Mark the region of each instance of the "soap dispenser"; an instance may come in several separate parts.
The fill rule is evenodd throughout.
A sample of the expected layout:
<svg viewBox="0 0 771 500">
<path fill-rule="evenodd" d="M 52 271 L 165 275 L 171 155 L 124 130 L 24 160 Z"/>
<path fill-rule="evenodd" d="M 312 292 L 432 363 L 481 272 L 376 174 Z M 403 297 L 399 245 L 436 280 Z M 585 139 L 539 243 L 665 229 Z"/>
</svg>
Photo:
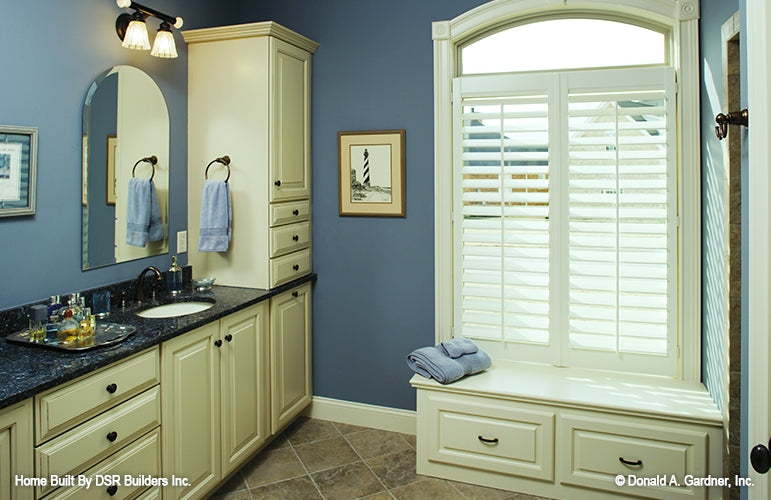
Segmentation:
<svg viewBox="0 0 771 500">
<path fill-rule="evenodd" d="M 177 256 L 175 255 L 172 259 L 172 264 L 167 273 L 166 279 L 167 283 L 167 290 L 174 294 L 179 293 L 182 288 L 182 269 L 177 264 Z"/>
</svg>

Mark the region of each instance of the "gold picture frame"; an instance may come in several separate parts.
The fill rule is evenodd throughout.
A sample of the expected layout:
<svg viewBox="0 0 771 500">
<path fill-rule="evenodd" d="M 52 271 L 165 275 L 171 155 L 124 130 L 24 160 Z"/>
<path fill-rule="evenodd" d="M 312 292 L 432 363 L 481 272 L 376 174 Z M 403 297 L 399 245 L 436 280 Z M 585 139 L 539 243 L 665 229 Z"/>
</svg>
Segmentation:
<svg viewBox="0 0 771 500">
<path fill-rule="evenodd" d="M 406 157 L 405 144 L 406 130 L 396 130 L 350 131 L 338 131 L 339 216 L 379 217 L 406 217 Z"/>
</svg>

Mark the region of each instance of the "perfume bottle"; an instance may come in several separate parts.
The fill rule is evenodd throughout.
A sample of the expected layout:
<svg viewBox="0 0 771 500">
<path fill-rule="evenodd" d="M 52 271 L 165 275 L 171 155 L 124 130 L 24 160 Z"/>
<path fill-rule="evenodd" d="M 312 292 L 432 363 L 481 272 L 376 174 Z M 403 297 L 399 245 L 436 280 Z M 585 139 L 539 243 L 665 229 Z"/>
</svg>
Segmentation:
<svg viewBox="0 0 771 500">
<path fill-rule="evenodd" d="M 47 305 L 36 305 L 31 308 L 29 328 L 29 340 L 36 343 L 45 341 L 46 333 L 45 327 L 47 320 Z"/>
<path fill-rule="evenodd" d="M 167 290 L 174 294 L 179 292 L 182 288 L 182 269 L 177 264 L 177 256 L 173 256 L 172 265 L 167 272 L 166 278 L 167 282 Z"/>
<path fill-rule="evenodd" d="M 86 340 L 93 337 L 94 333 L 95 321 L 95 317 L 91 313 L 91 309 L 87 307 L 83 309 L 83 313 L 82 318 L 79 322 L 79 326 L 77 332 L 77 337 L 79 341 Z"/>
</svg>

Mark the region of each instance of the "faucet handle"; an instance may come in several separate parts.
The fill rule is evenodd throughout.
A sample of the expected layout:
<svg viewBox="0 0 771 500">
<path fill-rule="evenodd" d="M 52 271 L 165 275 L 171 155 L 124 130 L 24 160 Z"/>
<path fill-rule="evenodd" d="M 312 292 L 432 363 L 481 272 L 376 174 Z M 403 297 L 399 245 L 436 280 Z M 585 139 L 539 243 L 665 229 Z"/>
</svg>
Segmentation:
<svg viewBox="0 0 771 500">
<path fill-rule="evenodd" d="M 120 308 L 124 309 L 127 307 L 126 298 L 126 293 L 125 291 L 121 291 L 120 296 Z"/>
</svg>

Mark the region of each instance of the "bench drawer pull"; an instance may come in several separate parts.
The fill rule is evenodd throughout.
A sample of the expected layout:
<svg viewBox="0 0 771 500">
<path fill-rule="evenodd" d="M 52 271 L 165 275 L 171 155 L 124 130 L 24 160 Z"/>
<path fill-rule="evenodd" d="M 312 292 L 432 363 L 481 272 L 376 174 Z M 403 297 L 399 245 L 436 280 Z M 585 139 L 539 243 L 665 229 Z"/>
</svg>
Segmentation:
<svg viewBox="0 0 771 500">
<path fill-rule="evenodd" d="M 623 464 L 628 466 L 632 466 L 636 467 L 644 465 L 643 464 L 642 460 L 638 460 L 634 462 L 629 461 L 624 459 L 623 457 L 619 457 L 619 461 Z"/>
<path fill-rule="evenodd" d="M 480 435 L 478 438 L 481 442 L 491 444 L 496 444 L 500 441 L 499 440 L 498 438 L 489 439 L 485 438 Z"/>
</svg>

